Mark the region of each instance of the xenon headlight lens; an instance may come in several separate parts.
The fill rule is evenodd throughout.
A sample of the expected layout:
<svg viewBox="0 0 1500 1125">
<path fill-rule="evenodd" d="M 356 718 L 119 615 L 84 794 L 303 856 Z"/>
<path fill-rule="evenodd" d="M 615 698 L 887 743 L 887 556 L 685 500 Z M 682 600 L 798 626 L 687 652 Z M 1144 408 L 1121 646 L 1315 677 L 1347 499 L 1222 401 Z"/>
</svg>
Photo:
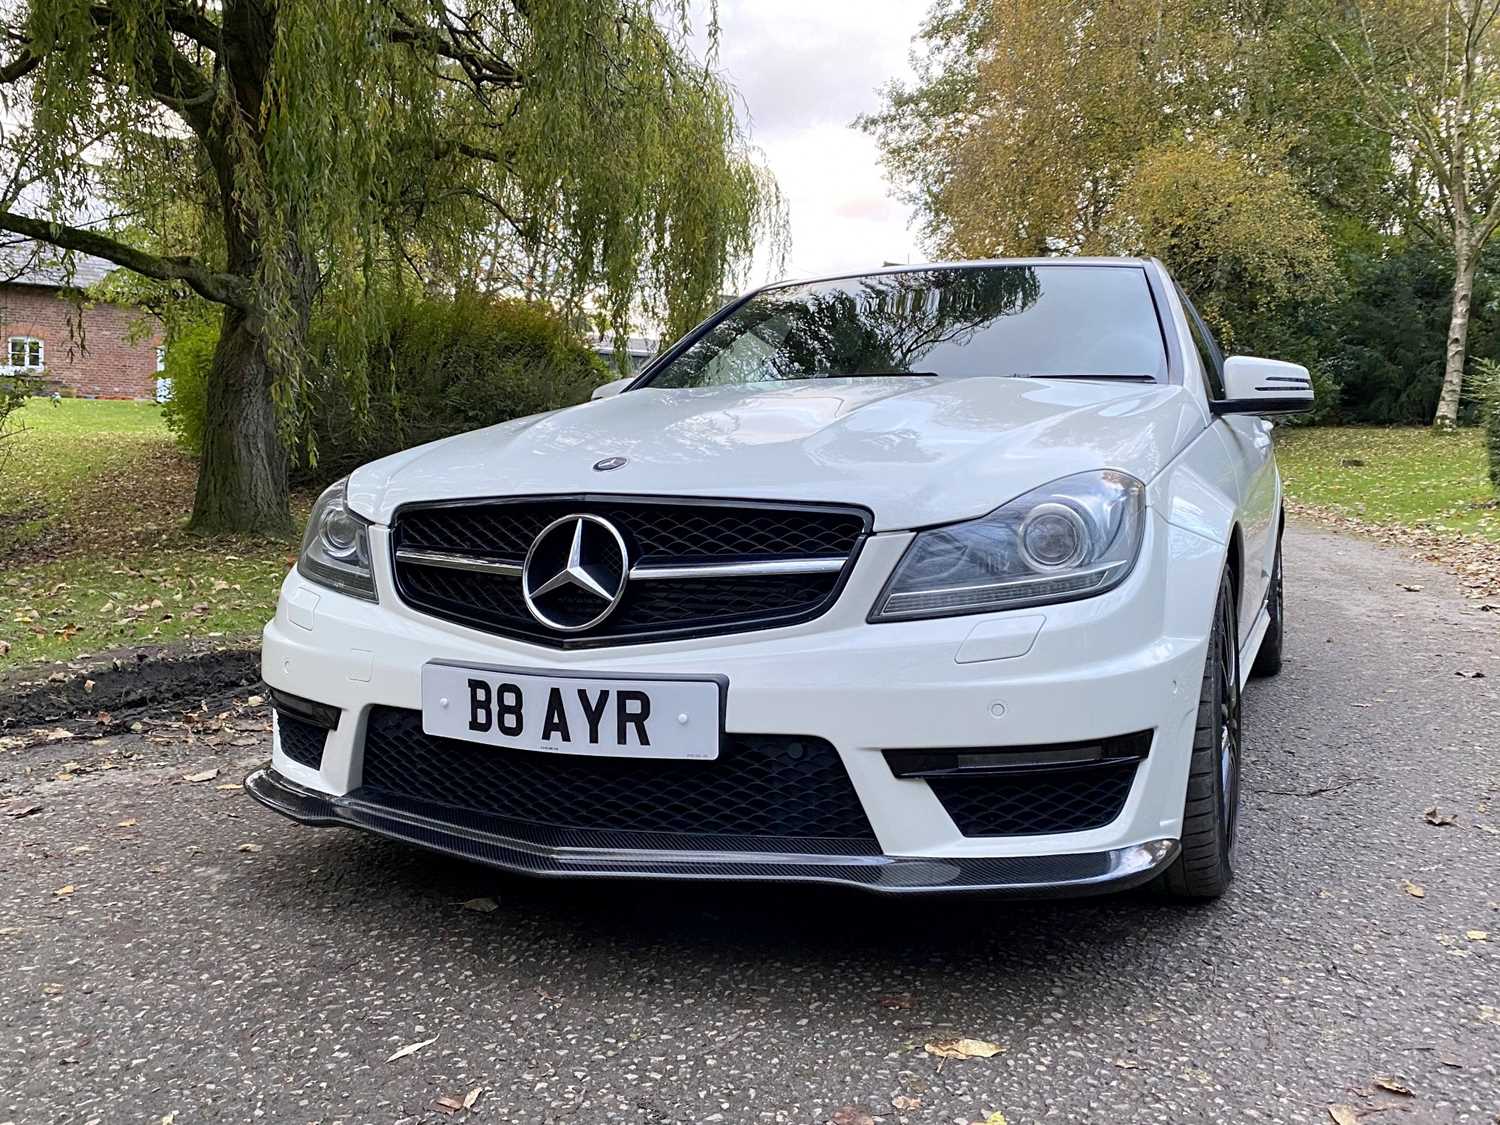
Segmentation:
<svg viewBox="0 0 1500 1125">
<path fill-rule="evenodd" d="M 378 600 L 370 564 L 370 552 L 366 522 L 346 507 L 346 479 L 333 484 L 321 494 L 313 507 L 303 539 L 297 569 L 306 579 L 373 602 Z"/>
<path fill-rule="evenodd" d="M 1145 489 L 1141 482 L 1124 473 L 1108 470 L 1065 477 L 1025 494 L 980 519 L 920 532 L 908 548 L 870 615 L 873 622 L 988 612 L 1095 596 L 1119 585 L 1129 575 L 1139 553 L 1145 525 Z"/>
</svg>

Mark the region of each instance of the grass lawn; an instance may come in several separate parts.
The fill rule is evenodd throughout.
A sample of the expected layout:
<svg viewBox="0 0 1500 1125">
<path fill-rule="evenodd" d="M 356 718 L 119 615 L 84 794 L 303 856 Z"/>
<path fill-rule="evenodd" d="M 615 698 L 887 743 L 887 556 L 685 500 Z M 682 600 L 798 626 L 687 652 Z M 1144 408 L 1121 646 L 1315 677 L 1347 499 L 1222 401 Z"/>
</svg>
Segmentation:
<svg viewBox="0 0 1500 1125">
<path fill-rule="evenodd" d="M 195 466 L 175 446 L 155 405 L 119 402 L 32 399 L 15 417 L 23 431 L 5 442 L 0 465 L 0 669 L 41 660 L 62 659 L 142 642 L 191 637 L 253 638 L 270 615 L 280 581 L 295 558 L 295 542 L 202 538 L 186 534 L 183 526 L 192 502 Z"/>
<path fill-rule="evenodd" d="M 1489 483 L 1480 430 L 1471 428 L 1443 435 L 1428 428 L 1312 427 L 1278 431 L 1277 455 L 1288 495 L 1294 500 L 1374 522 L 1463 532 L 1500 541 L 1500 499 Z"/>
</svg>

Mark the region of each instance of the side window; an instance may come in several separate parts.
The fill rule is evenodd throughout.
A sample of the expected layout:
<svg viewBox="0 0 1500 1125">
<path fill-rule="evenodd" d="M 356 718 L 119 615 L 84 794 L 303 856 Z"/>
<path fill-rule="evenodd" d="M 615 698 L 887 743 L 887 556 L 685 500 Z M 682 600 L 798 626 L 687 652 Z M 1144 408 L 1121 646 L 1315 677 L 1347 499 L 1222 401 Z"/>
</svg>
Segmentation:
<svg viewBox="0 0 1500 1125">
<path fill-rule="evenodd" d="M 1210 398 L 1221 399 L 1225 397 L 1225 389 L 1223 381 L 1223 356 L 1211 333 L 1194 306 L 1179 286 L 1177 292 L 1187 314 L 1188 326 L 1206 378 Z"/>
</svg>

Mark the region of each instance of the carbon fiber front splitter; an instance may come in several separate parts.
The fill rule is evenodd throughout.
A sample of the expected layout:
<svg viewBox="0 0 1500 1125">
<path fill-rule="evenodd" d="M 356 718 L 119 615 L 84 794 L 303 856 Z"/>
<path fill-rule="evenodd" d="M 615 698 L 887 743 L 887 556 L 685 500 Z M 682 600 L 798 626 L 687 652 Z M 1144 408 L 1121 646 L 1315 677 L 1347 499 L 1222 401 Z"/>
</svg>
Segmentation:
<svg viewBox="0 0 1500 1125">
<path fill-rule="evenodd" d="M 297 785 L 268 766 L 250 773 L 244 789 L 264 806 L 306 825 L 351 827 L 460 858 L 524 874 L 549 877 L 629 878 L 827 883 L 886 893 L 985 892 L 1031 897 L 1078 896 L 1122 890 L 1148 881 L 1177 858 L 1179 842 L 1167 838 L 1107 852 L 1018 857 L 942 858 L 685 848 L 640 848 L 564 842 L 556 831 L 516 825 L 501 831 L 459 824 L 363 798 L 359 792 L 332 797 Z"/>
</svg>

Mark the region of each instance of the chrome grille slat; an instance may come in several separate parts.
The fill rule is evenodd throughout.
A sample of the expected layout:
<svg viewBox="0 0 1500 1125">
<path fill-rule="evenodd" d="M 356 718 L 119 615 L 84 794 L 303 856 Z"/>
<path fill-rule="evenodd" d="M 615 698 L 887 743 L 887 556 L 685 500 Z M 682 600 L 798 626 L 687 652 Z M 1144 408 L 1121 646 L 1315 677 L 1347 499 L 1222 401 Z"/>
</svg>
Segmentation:
<svg viewBox="0 0 1500 1125">
<path fill-rule="evenodd" d="M 872 521 L 862 509 L 818 505 L 591 496 L 454 502 L 411 506 L 398 511 L 392 525 L 393 570 L 401 600 L 422 612 L 493 633 L 564 648 L 629 643 L 767 628 L 809 619 L 826 611 L 837 597 Z M 596 627 L 566 636 L 534 619 L 520 593 L 524 556 L 537 532 L 561 516 L 600 515 L 622 531 L 629 544 L 629 580 L 617 610 Z"/>
</svg>

